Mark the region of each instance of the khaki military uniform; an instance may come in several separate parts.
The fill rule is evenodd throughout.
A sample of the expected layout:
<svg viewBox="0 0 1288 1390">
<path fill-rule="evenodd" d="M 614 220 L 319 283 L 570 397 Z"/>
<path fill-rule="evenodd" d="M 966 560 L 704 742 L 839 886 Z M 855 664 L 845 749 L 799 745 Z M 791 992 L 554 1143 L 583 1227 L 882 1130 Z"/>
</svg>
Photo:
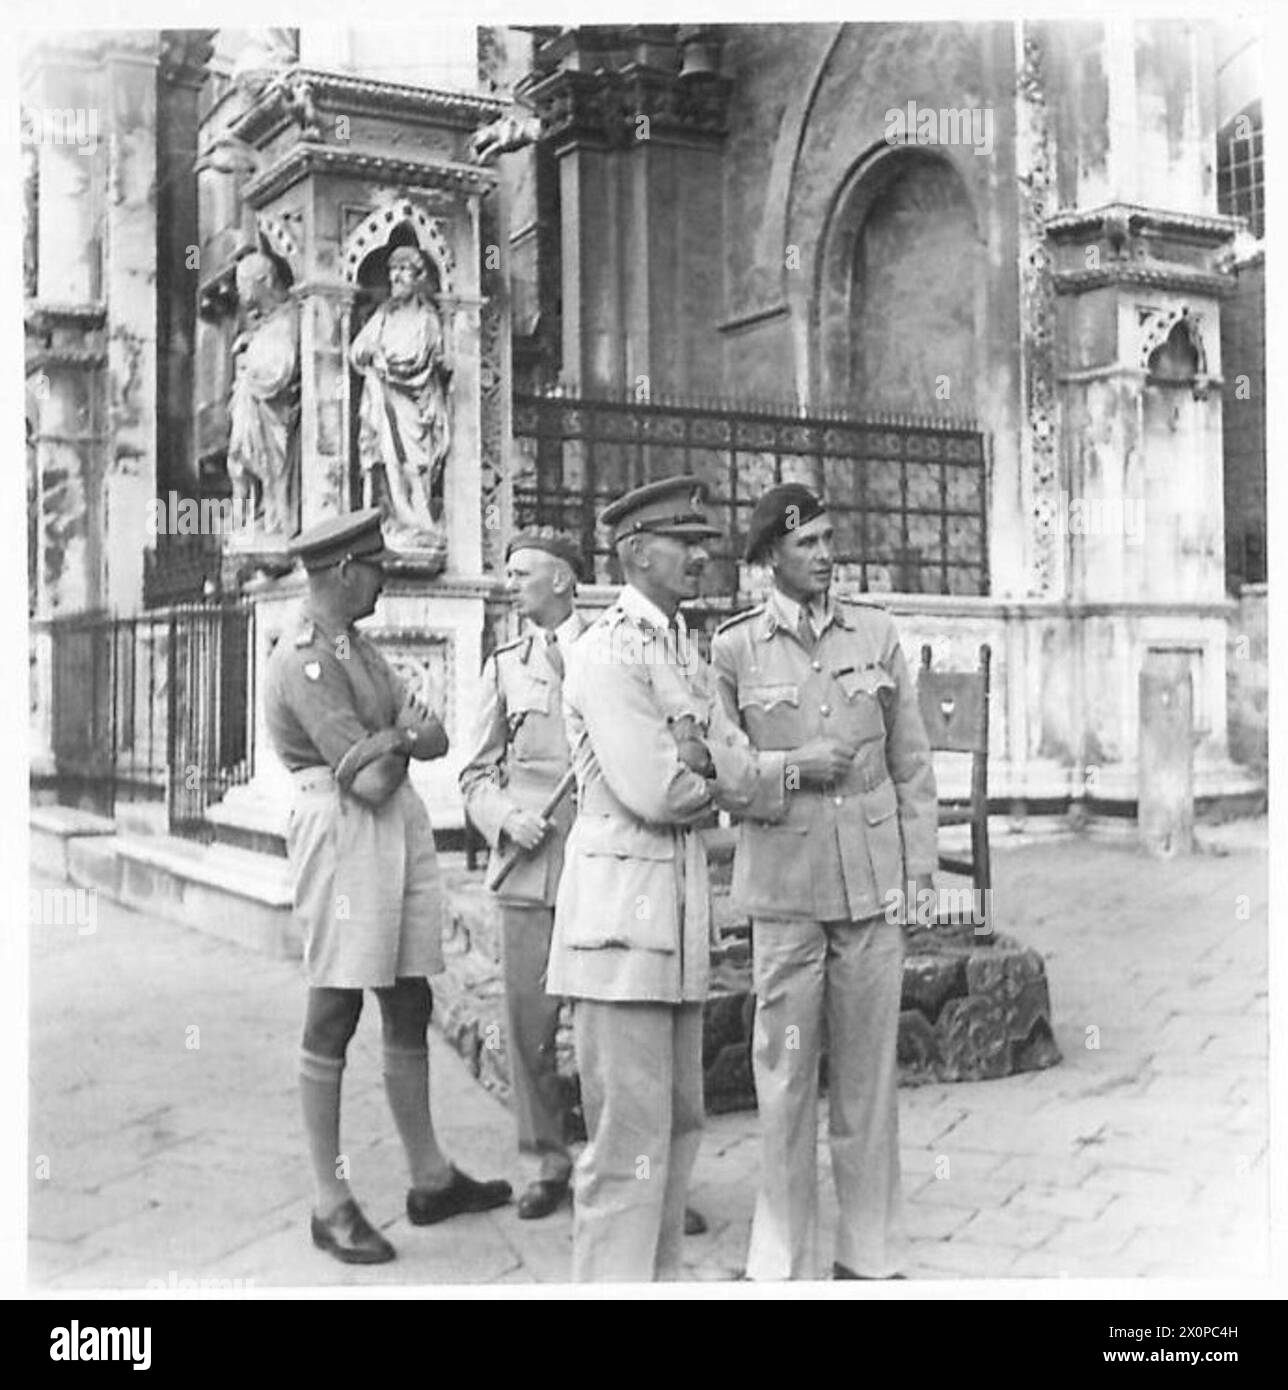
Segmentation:
<svg viewBox="0 0 1288 1390">
<path fill-rule="evenodd" d="M 706 858 L 694 826 L 721 804 L 772 816 L 782 811 L 782 759 L 769 756 L 761 768 L 742 734 L 725 717 L 705 665 L 684 630 L 669 632 L 664 614 L 628 585 L 615 605 L 590 628 L 573 650 L 563 690 L 568 738 L 578 785 L 578 813 L 567 843 L 549 964 L 549 991 L 573 997 L 576 1041 L 589 1141 L 575 1169 L 574 1280 L 649 1280 L 674 1276 L 679 1268 L 686 1192 L 703 1122 L 701 1036 L 711 940 Z M 671 725 L 685 717 L 705 730 L 716 774 L 707 779 L 681 762 Z"/>
<path fill-rule="evenodd" d="M 570 764 L 562 710 L 563 671 L 566 655 L 585 627 L 576 612 L 556 631 L 553 649 L 545 632 L 537 629 L 497 649 L 484 665 L 478 711 L 460 784 L 468 815 L 491 845 L 494 860 L 512 847 L 503 826 L 515 809 L 539 813 Z M 568 1177 L 572 1162 L 566 1147 L 566 1100 L 556 1068 L 556 1040 L 560 1000 L 546 993 L 545 982 L 557 889 L 563 866 L 564 844 L 575 813 L 575 800 L 569 795 L 551 818 L 554 827 L 536 849 L 520 858 L 498 891 L 501 912 L 507 1048 L 521 1153 L 536 1160 L 542 1180 L 561 1181 Z"/>
<path fill-rule="evenodd" d="M 407 695 L 402 682 L 373 644 L 353 627 L 332 632 L 306 609 L 295 627 L 281 637 L 267 665 L 265 701 L 267 732 L 296 785 L 288 823 L 287 847 L 293 882 L 293 911 L 303 935 L 305 972 L 310 987 L 357 988 L 392 986 L 399 977 L 433 976 L 444 969 L 441 947 L 444 903 L 430 819 L 423 803 L 406 778 L 387 801 L 375 808 L 340 790 L 332 774 L 346 753 L 370 734 L 393 726 Z"/>
<path fill-rule="evenodd" d="M 829 734 L 859 750 L 845 775 L 826 790 L 798 789 L 789 766 L 786 811 L 777 820 L 749 815 L 742 820 L 734 867 L 733 906 L 752 918 L 756 1012 L 753 1058 L 763 1137 L 762 1179 L 747 1271 L 755 1279 L 818 1278 L 816 1112 L 819 1062 L 826 1029 L 829 1060 L 830 1144 L 840 1215 L 834 1259 L 860 1275 L 885 1276 L 896 1271 L 902 1255 L 896 1053 L 903 956 L 902 928 L 884 915 L 892 893 L 936 867 L 936 791 L 931 757 L 912 682 L 890 616 L 874 606 L 830 603 L 820 632 L 777 590 L 767 603 L 726 622 L 713 639 L 712 661 L 723 702 L 758 750 L 789 750 Z"/>
</svg>

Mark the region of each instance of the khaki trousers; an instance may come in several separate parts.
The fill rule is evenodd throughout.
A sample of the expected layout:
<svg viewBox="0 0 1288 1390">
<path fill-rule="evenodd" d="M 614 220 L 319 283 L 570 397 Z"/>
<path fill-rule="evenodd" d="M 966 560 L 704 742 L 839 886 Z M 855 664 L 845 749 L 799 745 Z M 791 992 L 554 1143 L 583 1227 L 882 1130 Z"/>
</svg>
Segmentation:
<svg viewBox="0 0 1288 1390">
<path fill-rule="evenodd" d="M 501 908 L 506 1040 L 520 1153 L 539 1164 L 538 1175 L 542 1180 L 565 1181 L 572 1167 L 566 1145 L 565 1094 L 556 1068 L 556 1043 L 560 1000 L 545 993 L 545 980 L 553 923 L 553 908 L 502 901 Z"/>
<path fill-rule="evenodd" d="M 574 1282 L 647 1281 L 680 1278 L 686 1196 L 703 1126 L 702 1013 L 701 1004 L 612 1003 L 577 999 L 574 1004 L 574 1029 L 588 1141 L 574 1168 L 573 1277 Z"/>
<path fill-rule="evenodd" d="M 839 1210 L 834 1259 L 858 1274 L 882 1278 L 898 1271 L 903 1252 L 897 1101 L 897 1038 L 904 950 L 902 928 L 879 917 L 855 923 L 758 919 L 753 920 L 754 981 L 757 1000 L 753 1037 L 753 1064 L 762 1133 L 762 1172 L 748 1259 L 748 1276 L 756 1281 L 827 1277 L 818 1260 L 817 1107 L 820 1052 L 826 1030 L 828 1053 L 829 1143 Z"/>
</svg>

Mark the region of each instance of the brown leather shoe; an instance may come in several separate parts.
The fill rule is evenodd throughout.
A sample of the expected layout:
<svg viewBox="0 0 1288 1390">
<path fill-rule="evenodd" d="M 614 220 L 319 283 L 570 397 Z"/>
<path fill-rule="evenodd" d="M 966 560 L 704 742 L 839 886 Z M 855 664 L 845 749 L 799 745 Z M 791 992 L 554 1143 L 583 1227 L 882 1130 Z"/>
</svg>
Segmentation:
<svg viewBox="0 0 1288 1390">
<path fill-rule="evenodd" d="M 484 1212 L 507 1204 L 512 1198 L 512 1189 L 509 1183 L 503 1180 L 480 1182 L 468 1177 L 453 1166 L 451 1180 L 445 1188 L 437 1190 L 412 1188 L 408 1191 L 406 1202 L 408 1219 L 415 1225 L 434 1224 L 460 1214 Z"/>
<path fill-rule="evenodd" d="M 708 1223 L 701 1213 L 695 1209 L 686 1207 L 684 1217 L 684 1235 L 689 1236 L 701 1235 L 708 1230 Z"/>
<path fill-rule="evenodd" d="M 314 1245 L 342 1262 L 352 1264 L 377 1264 L 393 1260 L 397 1254 L 393 1245 L 371 1226 L 354 1200 L 350 1198 L 325 1220 L 314 1214 L 311 1218 L 311 1235 Z"/>
<path fill-rule="evenodd" d="M 569 1194 L 569 1180 L 549 1180 L 543 1179 L 531 1182 L 520 1197 L 517 1206 L 517 1214 L 520 1219 L 540 1219 L 553 1213 L 563 1205 Z"/>
</svg>

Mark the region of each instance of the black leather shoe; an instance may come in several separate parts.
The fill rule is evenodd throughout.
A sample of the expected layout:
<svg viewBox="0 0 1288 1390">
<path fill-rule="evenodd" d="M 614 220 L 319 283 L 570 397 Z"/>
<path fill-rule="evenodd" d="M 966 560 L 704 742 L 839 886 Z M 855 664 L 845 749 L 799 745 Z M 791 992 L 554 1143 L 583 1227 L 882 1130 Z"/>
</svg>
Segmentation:
<svg viewBox="0 0 1288 1390">
<path fill-rule="evenodd" d="M 453 1166 L 451 1182 L 444 1188 L 436 1190 L 412 1188 L 407 1193 L 407 1215 L 412 1224 L 421 1225 L 434 1224 L 460 1214 L 484 1212 L 505 1205 L 512 1199 L 512 1189 L 508 1182 L 501 1180 L 480 1182 L 468 1177 Z"/>
<path fill-rule="evenodd" d="M 695 1209 L 686 1207 L 684 1217 L 684 1235 L 689 1236 L 701 1235 L 708 1230 L 708 1224 L 705 1218 Z"/>
<path fill-rule="evenodd" d="M 396 1252 L 392 1244 L 371 1226 L 354 1200 L 349 1198 L 325 1221 L 314 1214 L 311 1219 L 311 1234 L 314 1245 L 344 1263 L 357 1264 L 375 1264 L 387 1262 L 395 1258 Z"/>
<path fill-rule="evenodd" d="M 569 1193 L 569 1183 L 567 1179 L 559 1180 L 534 1180 L 520 1196 L 517 1206 L 517 1214 L 520 1219 L 539 1219 L 550 1215 L 563 1205 Z"/>
<path fill-rule="evenodd" d="M 864 1280 L 885 1279 L 902 1280 L 906 1277 L 902 1274 L 898 1273 L 887 1276 L 870 1276 L 859 1274 L 838 1262 L 833 1264 L 832 1276 L 833 1280 Z"/>
</svg>

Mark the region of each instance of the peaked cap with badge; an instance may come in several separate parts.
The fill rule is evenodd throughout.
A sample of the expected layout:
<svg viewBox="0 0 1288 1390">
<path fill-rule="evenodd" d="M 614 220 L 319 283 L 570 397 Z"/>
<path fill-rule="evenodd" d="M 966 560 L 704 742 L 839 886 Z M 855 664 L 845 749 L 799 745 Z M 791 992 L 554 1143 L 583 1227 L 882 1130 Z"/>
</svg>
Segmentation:
<svg viewBox="0 0 1288 1390">
<path fill-rule="evenodd" d="M 290 544 L 289 553 L 299 559 L 307 571 L 313 572 L 329 568 L 348 560 L 359 560 L 371 563 L 383 563 L 396 559 L 398 555 L 387 547 L 381 529 L 381 511 L 374 506 L 327 519 L 301 532 Z"/>
<path fill-rule="evenodd" d="M 605 508 L 598 519 L 608 529 L 614 545 L 632 534 L 649 534 L 664 535 L 686 540 L 699 540 L 719 537 L 724 533 L 708 519 L 705 508 L 711 494 L 708 484 L 697 476 L 681 475 L 645 484 L 627 493 Z"/>
</svg>

